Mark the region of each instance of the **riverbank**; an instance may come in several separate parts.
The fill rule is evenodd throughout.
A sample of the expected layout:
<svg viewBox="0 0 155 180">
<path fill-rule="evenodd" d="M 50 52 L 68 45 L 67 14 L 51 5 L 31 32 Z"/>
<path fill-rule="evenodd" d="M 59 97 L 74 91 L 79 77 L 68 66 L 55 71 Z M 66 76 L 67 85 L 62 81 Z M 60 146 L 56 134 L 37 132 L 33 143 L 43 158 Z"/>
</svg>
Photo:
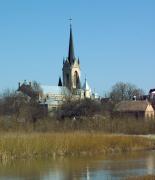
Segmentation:
<svg viewBox="0 0 155 180">
<path fill-rule="evenodd" d="M 116 135 L 110 134 L 108 135 L 101 133 L 69 132 L 71 133 L 32 133 L 28 134 L 16 133 L 10 133 L 0 134 L 0 159 L 3 160 L 12 159 L 25 158 L 29 158 L 44 157 L 42 158 L 57 156 L 70 156 L 85 155 L 102 154 L 123 152 L 143 150 L 150 150 L 155 148 L 155 141 L 151 139 L 143 137 L 132 136 L 122 135 Z"/>
</svg>

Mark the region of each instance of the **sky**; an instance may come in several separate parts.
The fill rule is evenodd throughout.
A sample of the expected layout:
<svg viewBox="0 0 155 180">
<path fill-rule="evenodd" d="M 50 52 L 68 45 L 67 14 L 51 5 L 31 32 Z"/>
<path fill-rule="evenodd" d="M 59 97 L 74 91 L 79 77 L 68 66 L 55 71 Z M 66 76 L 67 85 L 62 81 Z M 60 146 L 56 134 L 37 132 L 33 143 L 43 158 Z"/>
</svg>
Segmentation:
<svg viewBox="0 0 155 180">
<path fill-rule="evenodd" d="M 69 17 L 73 19 L 72 23 L 74 42 L 75 56 L 80 59 L 81 67 L 81 79 L 83 82 L 86 75 L 88 82 L 92 89 L 102 95 L 109 91 L 116 82 L 128 82 L 134 84 L 138 87 L 143 89 L 147 93 L 150 88 L 155 88 L 155 80 L 154 76 L 155 62 L 155 1 L 153 0 L 74 0 L 0 0 L 0 92 L 7 88 L 14 89 L 18 88 L 18 82 L 25 80 L 30 81 L 35 80 L 40 83 L 46 85 L 57 85 L 59 76 L 62 76 L 62 69 L 63 57 L 67 57 L 68 53 L 69 39 Z"/>
</svg>

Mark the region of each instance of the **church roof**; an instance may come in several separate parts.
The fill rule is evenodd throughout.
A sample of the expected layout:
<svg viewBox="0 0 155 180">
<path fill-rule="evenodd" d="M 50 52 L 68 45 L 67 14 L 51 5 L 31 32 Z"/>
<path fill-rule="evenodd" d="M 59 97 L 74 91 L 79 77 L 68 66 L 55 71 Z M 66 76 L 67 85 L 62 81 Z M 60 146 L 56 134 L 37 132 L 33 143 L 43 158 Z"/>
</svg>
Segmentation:
<svg viewBox="0 0 155 180">
<path fill-rule="evenodd" d="M 62 86 L 61 76 L 60 78 L 59 76 L 58 86 Z"/>
<path fill-rule="evenodd" d="M 58 95 L 66 95 L 64 94 L 69 95 L 69 91 L 68 88 L 67 88 L 63 86 L 53 86 L 45 85 L 41 85 L 41 88 L 44 94 L 50 94 L 50 93 Z"/>
</svg>

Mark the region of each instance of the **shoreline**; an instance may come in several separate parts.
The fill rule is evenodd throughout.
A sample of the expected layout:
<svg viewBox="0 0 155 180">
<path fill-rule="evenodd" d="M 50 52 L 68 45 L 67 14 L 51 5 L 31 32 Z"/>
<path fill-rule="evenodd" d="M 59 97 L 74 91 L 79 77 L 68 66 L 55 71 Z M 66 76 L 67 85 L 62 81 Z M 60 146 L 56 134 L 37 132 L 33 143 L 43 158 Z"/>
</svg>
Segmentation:
<svg viewBox="0 0 155 180">
<path fill-rule="evenodd" d="M 135 176 L 127 178 L 125 179 L 128 180 L 154 180 L 155 178 L 155 174 L 151 175 L 147 175 L 141 176 Z"/>
</svg>

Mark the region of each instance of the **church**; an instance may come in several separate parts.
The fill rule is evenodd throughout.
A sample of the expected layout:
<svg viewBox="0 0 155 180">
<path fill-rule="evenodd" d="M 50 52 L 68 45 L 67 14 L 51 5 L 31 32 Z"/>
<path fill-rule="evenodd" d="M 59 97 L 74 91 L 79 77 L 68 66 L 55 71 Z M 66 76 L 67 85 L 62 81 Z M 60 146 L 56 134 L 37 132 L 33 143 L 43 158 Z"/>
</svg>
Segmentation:
<svg viewBox="0 0 155 180">
<path fill-rule="evenodd" d="M 63 59 L 62 75 L 62 79 L 60 76 L 59 78 L 58 85 L 54 86 L 40 85 L 42 93 L 38 95 L 40 104 L 45 105 L 48 107 L 48 111 L 51 111 L 55 109 L 61 105 L 67 98 L 71 98 L 73 100 L 88 98 L 97 99 L 98 97 L 97 93 L 92 93 L 90 86 L 89 86 L 86 78 L 85 77 L 85 81 L 82 85 L 81 79 L 80 60 L 75 57 L 74 49 L 73 36 L 72 30 L 72 26 L 70 23 L 70 31 L 69 44 L 68 57 L 65 59 Z M 28 88 L 28 86 L 31 86 L 31 83 L 26 84 L 26 80 L 24 83 L 20 84 L 19 89 L 26 89 L 22 87 L 25 86 Z"/>
</svg>

